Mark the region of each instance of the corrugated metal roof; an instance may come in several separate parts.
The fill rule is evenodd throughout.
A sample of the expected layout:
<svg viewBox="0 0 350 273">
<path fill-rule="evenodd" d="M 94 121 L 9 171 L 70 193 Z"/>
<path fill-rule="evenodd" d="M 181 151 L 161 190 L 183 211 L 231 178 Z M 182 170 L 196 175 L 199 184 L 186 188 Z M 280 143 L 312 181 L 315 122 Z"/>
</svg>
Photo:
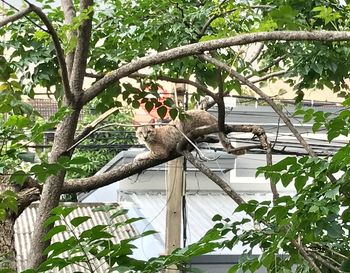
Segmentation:
<svg viewBox="0 0 350 273">
<path fill-rule="evenodd" d="M 214 226 L 212 219 L 214 215 L 219 214 L 225 218 L 229 218 L 233 221 L 239 221 L 248 216 L 243 212 L 232 214 L 238 205 L 225 194 L 219 193 L 200 193 L 186 194 L 187 224 L 187 245 L 197 242 L 208 230 Z M 164 192 L 123 192 L 123 199 L 127 201 L 131 201 L 138 210 L 141 216 L 146 218 L 148 222 L 145 228 L 158 231 L 161 238 L 161 242 L 162 246 L 157 248 L 164 249 L 165 235 L 166 197 Z M 259 201 L 272 200 L 272 194 L 266 192 L 251 194 L 245 193 L 241 194 L 242 198 L 247 201 L 253 199 Z M 232 251 L 228 250 L 219 250 L 214 254 L 241 254 L 244 249 L 242 245 L 237 245 Z M 251 223 L 247 223 L 243 227 L 248 230 L 255 227 Z M 260 252 L 257 248 L 254 255 Z M 147 241 L 147 237 L 142 239 Z"/>
<path fill-rule="evenodd" d="M 35 221 L 38 207 L 38 203 L 33 203 L 20 215 L 16 221 L 14 229 L 15 229 L 15 245 L 17 253 L 17 268 L 20 273 L 23 270 L 28 256 L 28 252 L 30 249 L 31 243 L 30 239 L 35 227 Z M 111 221 L 108 213 L 95 211 L 93 210 L 104 204 L 98 203 L 65 203 L 64 206 L 77 206 L 77 209 L 67 216 L 68 221 L 69 220 L 79 216 L 89 216 L 92 218 L 76 228 L 74 233 L 78 234 L 97 225 L 108 225 Z M 135 229 L 130 225 L 125 225 L 111 231 L 114 238 L 111 240 L 116 243 L 124 239 L 128 239 L 137 235 Z M 95 272 L 100 272 L 102 273 L 107 272 L 107 266 L 99 261 L 94 259 L 92 263 L 95 267 Z M 59 271 L 64 273 L 77 272 L 77 271 L 84 272 L 86 271 L 84 267 L 80 266 L 67 266 L 67 267 Z M 56 235 L 52 238 L 52 243 L 65 240 L 72 236 L 72 234 L 68 232 L 64 232 Z M 128 218 L 123 215 L 116 218 L 116 222 L 124 222 Z M 117 204 L 112 204 L 117 210 L 122 208 Z M 63 224 L 61 221 L 57 224 Z"/>
</svg>

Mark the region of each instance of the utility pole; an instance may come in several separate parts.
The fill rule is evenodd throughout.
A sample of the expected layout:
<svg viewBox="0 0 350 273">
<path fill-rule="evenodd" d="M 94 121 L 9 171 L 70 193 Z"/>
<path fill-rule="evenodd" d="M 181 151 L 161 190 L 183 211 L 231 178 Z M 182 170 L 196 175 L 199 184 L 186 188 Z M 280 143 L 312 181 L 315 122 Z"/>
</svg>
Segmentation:
<svg viewBox="0 0 350 273">
<path fill-rule="evenodd" d="M 166 180 L 166 221 L 165 244 L 165 254 L 170 254 L 174 250 L 181 247 L 181 233 L 182 205 L 182 201 L 184 185 L 184 173 L 183 164 L 184 160 L 182 156 L 167 163 Z M 176 84 L 175 88 L 176 88 L 174 99 L 179 107 L 183 107 L 184 103 L 185 85 L 180 84 Z M 170 268 L 165 271 L 167 273 L 175 273 L 180 272 L 174 268 Z"/>
</svg>

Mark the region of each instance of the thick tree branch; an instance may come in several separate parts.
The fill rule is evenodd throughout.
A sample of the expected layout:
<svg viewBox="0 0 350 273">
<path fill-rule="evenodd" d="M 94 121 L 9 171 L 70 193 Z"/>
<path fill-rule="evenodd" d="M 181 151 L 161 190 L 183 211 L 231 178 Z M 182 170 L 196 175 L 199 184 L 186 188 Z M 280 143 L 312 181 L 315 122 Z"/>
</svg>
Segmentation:
<svg viewBox="0 0 350 273">
<path fill-rule="evenodd" d="M 64 16 L 64 23 L 70 26 L 73 22 L 74 17 L 75 19 L 76 14 L 73 2 L 72 0 L 61 0 L 61 4 Z M 74 54 L 75 50 L 71 50 L 73 51 L 67 53 L 66 58 L 65 58 L 67 66 L 68 74 L 69 79 L 70 79 L 73 66 L 74 58 Z M 67 34 L 68 43 L 73 42 L 74 37 L 78 36 L 77 35 L 76 31 L 70 30 Z"/>
<path fill-rule="evenodd" d="M 189 80 L 190 79 L 174 78 L 170 77 L 161 75 L 157 75 L 156 78 L 158 80 L 166 81 L 176 83 L 184 83 L 195 87 L 214 99 L 216 96 L 216 94 L 207 88 L 203 85 L 197 82 Z M 134 73 L 129 76 L 132 78 L 145 78 L 150 77 L 150 75 L 139 73 Z"/>
<path fill-rule="evenodd" d="M 32 12 L 32 9 L 29 5 L 27 8 L 23 9 L 12 15 L 5 18 L 0 21 L 0 28 L 4 26 L 9 23 L 11 23 L 24 17 L 31 12 Z"/>
<path fill-rule="evenodd" d="M 63 188 L 62 193 L 73 193 L 90 191 L 110 184 L 119 181 L 132 175 L 140 173 L 146 169 L 166 162 L 182 155 L 174 150 L 168 158 L 133 162 L 126 164 L 107 172 L 90 177 L 78 179 L 72 179 L 65 181 Z M 233 132 L 251 132 L 259 137 L 262 148 L 266 149 L 267 140 L 263 130 L 257 126 L 247 125 L 228 125 L 224 128 L 226 133 Z M 219 132 L 217 125 L 198 128 L 193 130 L 189 136 L 190 139 L 196 139 L 207 134 Z M 185 140 L 177 146 L 183 148 L 187 145 L 187 141 Z M 240 151 L 240 148 L 236 149 Z"/>
<path fill-rule="evenodd" d="M 138 174 L 149 168 L 153 167 L 166 162 L 170 160 L 175 159 L 181 155 L 175 152 L 165 159 L 158 159 L 146 160 L 128 163 L 121 166 L 105 173 L 96 175 L 91 177 L 78 179 L 73 179 L 65 181 L 63 186 L 62 193 L 70 193 L 85 192 L 99 188 L 121 180 L 136 174 Z"/>
<path fill-rule="evenodd" d="M 89 49 L 91 33 L 92 25 L 92 18 L 93 14 L 91 10 L 89 13 L 89 18 L 83 21 L 80 26 L 78 30 L 77 37 L 77 45 L 75 50 L 71 76 L 70 80 L 70 84 L 72 91 L 75 95 L 82 95 L 82 88 L 86 69 L 88 54 L 89 56 Z M 80 0 L 80 12 L 86 12 L 93 4 L 93 0 Z"/>
<path fill-rule="evenodd" d="M 70 103 L 74 102 L 74 96 L 70 88 L 67 68 L 65 60 L 64 54 L 58 35 L 46 14 L 38 7 L 26 1 L 31 9 L 35 12 L 42 21 L 43 22 L 52 38 L 56 52 L 59 65 L 60 66 L 62 82 L 64 88 L 64 92 L 67 99 Z"/>
<path fill-rule="evenodd" d="M 350 32 L 346 31 L 315 31 L 311 32 L 305 31 L 277 31 L 275 32 L 265 32 L 237 35 L 233 37 L 209 41 L 191 44 L 175 48 L 140 58 L 122 66 L 119 68 L 106 74 L 103 78 L 94 83 L 91 87 L 86 90 L 83 97 L 83 103 L 85 104 L 91 100 L 104 90 L 108 86 L 112 83 L 121 78 L 128 76 L 142 68 L 149 66 L 166 62 L 188 56 L 203 53 L 203 52 L 238 45 L 242 45 L 265 41 L 274 41 L 278 40 L 285 41 L 350 41 Z"/>
</svg>

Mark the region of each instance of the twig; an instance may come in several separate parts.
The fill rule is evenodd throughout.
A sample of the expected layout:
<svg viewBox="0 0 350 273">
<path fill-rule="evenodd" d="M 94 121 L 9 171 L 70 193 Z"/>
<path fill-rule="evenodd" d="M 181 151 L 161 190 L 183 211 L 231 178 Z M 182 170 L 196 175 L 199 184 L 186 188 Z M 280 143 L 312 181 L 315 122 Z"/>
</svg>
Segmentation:
<svg viewBox="0 0 350 273">
<path fill-rule="evenodd" d="M 32 8 L 30 6 L 26 8 L 22 10 L 21 10 L 16 13 L 12 15 L 7 17 L 0 21 L 0 28 L 4 26 L 9 23 L 13 22 L 23 17 L 24 17 L 31 12 L 32 12 Z"/>
<path fill-rule="evenodd" d="M 36 26 L 43 31 L 47 33 L 49 32 L 47 30 L 43 28 L 30 18 L 27 16 L 23 16 L 28 20 L 32 23 L 32 24 Z M 18 9 L 17 8 L 6 1 L 4 0 L 0 0 L 4 3 L 13 9 L 17 11 L 21 11 Z"/>
<path fill-rule="evenodd" d="M 342 273 L 343 271 L 340 270 L 340 269 L 329 262 L 321 257 L 321 256 L 317 254 L 312 252 L 312 253 L 309 254 L 314 258 L 314 259 L 318 261 L 324 266 L 333 271 L 338 273 Z"/>
<path fill-rule="evenodd" d="M 255 54 L 252 55 L 246 62 L 250 64 L 252 64 L 260 55 L 264 47 L 264 44 L 263 43 L 259 43 L 259 46 L 256 51 Z"/>
<path fill-rule="evenodd" d="M 348 257 L 332 249 L 331 249 L 327 246 L 323 245 L 319 243 L 315 243 L 312 245 L 314 245 L 325 250 L 334 254 L 343 259 L 348 259 Z"/>
<path fill-rule="evenodd" d="M 292 241 L 291 239 L 291 244 L 295 247 L 304 258 L 315 271 L 317 273 L 322 273 L 322 272 L 319 268 L 315 263 L 315 262 L 306 251 L 304 247 L 298 242 L 294 239 Z"/>
<path fill-rule="evenodd" d="M 193 141 L 182 132 L 178 127 L 174 125 L 174 126 L 178 131 L 192 146 L 197 152 L 198 153 L 200 158 L 205 161 L 214 161 L 218 159 L 220 157 L 210 158 L 206 157 Z"/>
<path fill-rule="evenodd" d="M 85 127 L 82 131 L 74 140 L 74 145 L 70 147 L 68 151 L 75 147 L 86 138 L 87 138 L 96 127 L 96 126 L 104 120 L 109 116 L 117 111 L 120 108 L 114 107 L 105 112 L 98 117 L 92 122 Z"/>
<path fill-rule="evenodd" d="M 259 70 L 256 71 L 257 74 L 262 73 L 267 71 L 272 67 L 277 64 L 286 57 L 286 54 L 285 54 L 281 56 L 272 61 L 270 64 L 264 67 Z M 247 80 L 248 79 L 254 76 L 254 73 L 251 74 L 246 76 Z"/>
<path fill-rule="evenodd" d="M 278 71 L 267 74 L 257 79 L 251 80 L 252 83 L 257 83 L 271 78 L 283 75 L 284 75 L 288 72 L 285 70 L 280 70 L 282 71 Z"/>
<path fill-rule="evenodd" d="M 326 254 L 321 253 L 318 251 L 314 249 L 308 248 L 310 249 L 307 249 L 308 252 L 312 252 L 325 259 L 330 261 L 338 266 L 341 266 L 341 263 L 340 263 L 334 259 L 330 257 L 325 255 Z"/>
<path fill-rule="evenodd" d="M 311 147 L 305 140 L 291 122 L 290 120 L 283 111 L 281 111 L 274 101 L 268 96 L 259 88 L 250 81 L 241 75 L 226 64 L 210 56 L 203 54 L 199 55 L 199 57 L 207 61 L 212 63 L 217 66 L 221 67 L 229 73 L 231 77 L 234 77 L 242 83 L 246 85 L 266 101 L 271 107 L 280 117 L 299 142 L 311 157 L 315 157 L 317 156 Z M 337 181 L 332 174 L 328 174 L 327 176 L 333 184 Z M 350 194 L 343 192 L 344 195 L 350 200 Z"/>
</svg>

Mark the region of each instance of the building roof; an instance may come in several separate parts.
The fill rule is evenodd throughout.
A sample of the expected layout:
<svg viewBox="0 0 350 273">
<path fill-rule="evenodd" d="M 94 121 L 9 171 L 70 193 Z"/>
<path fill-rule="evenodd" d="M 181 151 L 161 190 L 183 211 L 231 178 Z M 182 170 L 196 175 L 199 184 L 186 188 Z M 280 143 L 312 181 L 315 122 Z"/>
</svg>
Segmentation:
<svg viewBox="0 0 350 273">
<path fill-rule="evenodd" d="M 40 113 L 40 114 L 44 119 L 48 119 L 56 113 L 58 108 L 56 100 L 52 99 L 30 99 L 32 100 L 28 100 L 28 103 L 32 105 L 32 106 L 36 111 Z"/>
<path fill-rule="evenodd" d="M 187 240 L 187 245 L 197 242 L 208 230 L 214 226 L 213 216 L 219 214 L 225 218 L 229 218 L 233 221 L 239 221 L 248 216 L 243 212 L 233 213 L 238 205 L 229 197 L 226 194 L 218 192 L 214 193 L 210 192 L 199 192 L 197 193 L 186 193 L 186 214 L 187 222 L 186 226 Z M 130 203 L 134 208 L 135 216 L 143 217 L 148 220 L 144 222 L 144 226 L 138 226 L 137 229 L 145 230 L 155 230 L 159 233 L 155 240 L 152 241 L 152 249 L 147 248 L 149 237 L 143 238 L 144 241 L 142 247 L 144 252 L 155 256 L 164 253 L 165 237 L 166 201 L 165 191 L 157 192 L 123 192 L 122 197 L 125 201 Z M 242 198 L 247 201 L 253 199 L 259 201 L 272 200 L 272 194 L 266 193 L 241 193 Z M 225 249 L 217 251 L 211 254 L 230 255 L 238 255 L 242 253 L 245 248 L 241 245 L 236 245 L 233 250 Z M 248 223 L 243 226 L 247 230 L 255 227 L 251 223 Z M 260 250 L 256 248 L 254 254 L 259 254 Z"/>
<path fill-rule="evenodd" d="M 23 270 L 27 261 L 28 251 L 30 251 L 31 243 L 30 239 L 35 227 L 35 220 L 39 203 L 33 203 L 17 218 L 14 229 L 15 231 L 15 245 L 17 253 L 17 268 L 20 273 Z M 77 206 L 77 209 L 67 216 L 67 219 L 71 219 L 80 216 L 89 216 L 92 218 L 85 222 L 76 229 L 75 228 L 75 233 L 79 234 L 83 231 L 91 228 L 97 225 L 109 225 L 111 221 L 108 213 L 95 211 L 93 210 L 102 205 L 102 203 L 64 203 L 63 206 Z M 125 225 L 115 229 L 111 232 L 115 238 L 111 239 L 116 243 L 124 239 L 128 239 L 137 235 L 135 229 L 130 225 Z M 80 266 L 68 266 L 59 271 L 64 273 L 83 272 L 86 270 Z M 72 236 L 72 234 L 68 232 L 64 232 L 56 235 L 52 238 L 52 243 L 65 240 Z M 102 273 L 107 272 L 107 267 L 99 261 L 94 260 L 93 265 L 95 265 L 95 272 L 100 272 Z M 126 216 L 122 215 L 117 218 L 117 222 L 123 222 L 128 219 Z M 121 206 L 115 203 L 111 205 L 117 209 L 121 209 Z M 60 220 L 58 224 L 63 224 Z"/>
</svg>

